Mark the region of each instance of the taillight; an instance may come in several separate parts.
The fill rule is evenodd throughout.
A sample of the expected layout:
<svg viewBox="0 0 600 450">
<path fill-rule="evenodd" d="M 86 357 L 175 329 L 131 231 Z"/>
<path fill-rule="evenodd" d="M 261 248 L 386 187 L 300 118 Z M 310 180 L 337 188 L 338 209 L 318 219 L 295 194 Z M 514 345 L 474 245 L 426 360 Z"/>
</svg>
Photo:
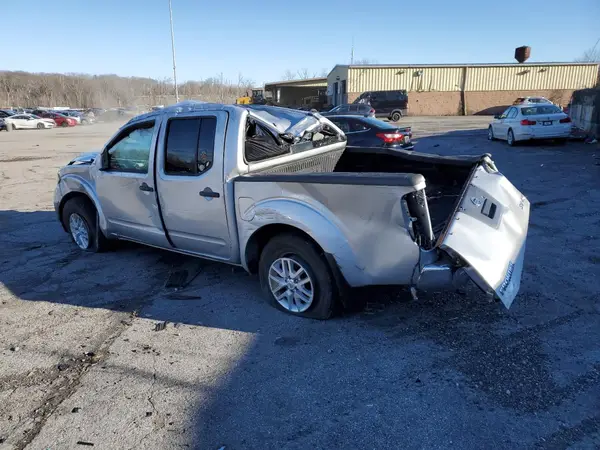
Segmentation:
<svg viewBox="0 0 600 450">
<path fill-rule="evenodd" d="M 384 141 L 384 142 L 388 144 L 398 142 L 402 140 L 404 136 L 403 134 L 399 133 L 377 133 L 376 136 Z"/>
<path fill-rule="evenodd" d="M 536 124 L 536 121 L 532 121 L 528 119 L 525 119 L 521 121 L 520 124 L 525 126 L 534 125 Z"/>
<path fill-rule="evenodd" d="M 560 123 L 570 123 L 571 121 L 572 120 L 568 117 L 565 118 L 561 119 L 560 118 Z"/>
<path fill-rule="evenodd" d="M 372 108 L 371 107 L 370 114 L 375 114 L 375 110 Z"/>
</svg>

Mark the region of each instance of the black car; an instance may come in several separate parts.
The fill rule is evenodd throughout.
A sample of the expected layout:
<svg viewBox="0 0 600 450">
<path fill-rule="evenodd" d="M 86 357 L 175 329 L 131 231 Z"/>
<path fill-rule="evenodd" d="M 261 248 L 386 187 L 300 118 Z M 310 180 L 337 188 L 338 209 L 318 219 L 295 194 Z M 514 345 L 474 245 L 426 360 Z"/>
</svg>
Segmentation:
<svg viewBox="0 0 600 450">
<path fill-rule="evenodd" d="M 408 95 L 406 90 L 393 90 L 391 91 L 374 91 L 364 92 L 353 102 L 356 104 L 364 104 L 372 107 L 375 111 L 375 117 L 384 117 L 395 122 L 399 121 L 404 116 L 407 114 L 408 106 Z"/>
<path fill-rule="evenodd" d="M 411 127 L 404 127 L 400 128 L 392 124 L 370 117 L 346 116 L 332 116 L 327 118 L 340 128 L 346 134 L 348 146 L 374 147 L 396 148 L 406 150 L 413 150 L 414 146 L 411 141 L 412 135 Z"/>
<path fill-rule="evenodd" d="M 15 114 L 13 113 L 15 112 L 8 110 L 0 110 L 0 118 L 4 118 L 9 117 Z"/>
<path fill-rule="evenodd" d="M 326 116 L 348 115 L 359 116 L 374 116 L 375 112 L 373 108 L 366 104 L 344 104 L 335 107 L 329 111 L 321 113 L 321 115 Z"/>
<path fill-rule="evenodd" d="M 3 118 L 0 118 L 0 131 L 8 131 L 7 126 Z"/>
</svg>

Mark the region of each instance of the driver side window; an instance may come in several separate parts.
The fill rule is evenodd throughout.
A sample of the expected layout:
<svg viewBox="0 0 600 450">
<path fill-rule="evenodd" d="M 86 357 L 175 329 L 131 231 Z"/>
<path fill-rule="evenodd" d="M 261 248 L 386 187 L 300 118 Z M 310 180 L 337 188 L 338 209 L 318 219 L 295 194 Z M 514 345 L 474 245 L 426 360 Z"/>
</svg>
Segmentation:
<svg viewBox="0 0 600 450">
<path fill-rule="evenodd" d="M 136 125 L 123 131 L 111 145 L 108 150 L 108 170 L 137 173 L 148 173 L 148 164 L 154 129 L 154 121 Z"/>
</svg>

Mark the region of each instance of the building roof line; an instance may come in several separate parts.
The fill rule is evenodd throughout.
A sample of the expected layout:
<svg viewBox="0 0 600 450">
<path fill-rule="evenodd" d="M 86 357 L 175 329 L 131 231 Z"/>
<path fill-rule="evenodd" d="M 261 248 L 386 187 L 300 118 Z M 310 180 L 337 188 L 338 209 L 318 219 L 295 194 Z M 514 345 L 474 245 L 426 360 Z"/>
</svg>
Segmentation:
<svg viewBox="0 0 600 450">
<path fill-rule="evenodd" d="M 582 66 L 580 65 L 598 66 L 600 62 L 532 62 L 518 63 L 480 63 L 438 64 L 350 64 L 339 64 L 335 65 L 332 71 L 337 67 L 354 68 L 425 68 L 448 67 L 454 67 L 458 68 L 467 67 L 509 67 L 542 66 Z"/>
<path fill-rule="evenodd" d="M 273 85 L 300 84 L 314 82 L 318 82 L 320 81 L 326 83 L 327 81 L 327 77 L 315 77 L 313 78 L 301 79 L 291 80 L 277 81 L 265 83 L 265 86 L 269 85 Z"/>
</svg>

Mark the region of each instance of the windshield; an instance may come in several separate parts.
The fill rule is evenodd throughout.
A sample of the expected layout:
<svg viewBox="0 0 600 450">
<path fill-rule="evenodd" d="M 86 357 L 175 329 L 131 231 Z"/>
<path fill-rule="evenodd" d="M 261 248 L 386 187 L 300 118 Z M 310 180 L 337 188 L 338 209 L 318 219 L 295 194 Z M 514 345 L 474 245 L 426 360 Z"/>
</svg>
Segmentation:
<svg viewBox="0 0 600 450">
<path fill-rule="evenodd" d="M 554 105 L 545 105 L 541 106 L 536 106 L 521 108 L 522 115 L 526 116 L 544 114 L 549 114 L 562 113 L 561 109 Z"/>
</svg>

